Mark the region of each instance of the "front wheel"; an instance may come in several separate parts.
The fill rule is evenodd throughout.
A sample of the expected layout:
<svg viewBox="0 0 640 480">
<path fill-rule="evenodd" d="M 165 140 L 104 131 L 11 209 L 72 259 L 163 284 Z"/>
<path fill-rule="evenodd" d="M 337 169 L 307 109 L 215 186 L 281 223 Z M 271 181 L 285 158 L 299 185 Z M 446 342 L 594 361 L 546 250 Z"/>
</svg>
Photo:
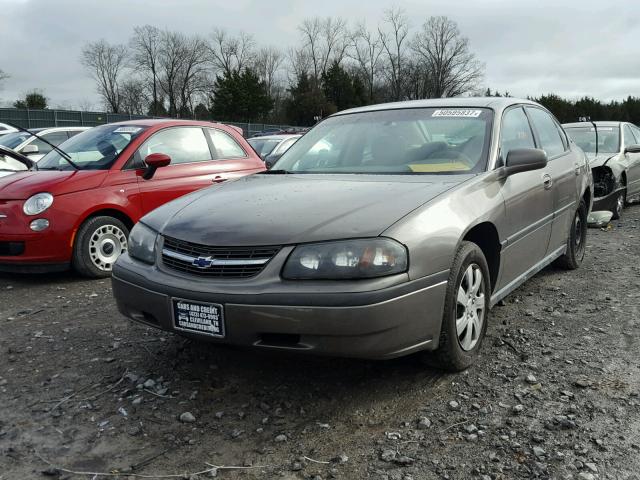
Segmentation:
<svg viewBox="0 0 640 480">
<path fill-rule="evenodd" d="M 107 216 L 99 216 L 88 219 L 78 230 L 73 253 L 72 266 L 80 275 L 91 278 L 104 278 L 110 276 L 113 265 L 119 256 L 127 250 L 128 245 L 127 240 L 130 231 L 123 222 L 113 217 Z"/>
<path fill-rule="evenodd" d="M 456 254 L 449 277 L 445 298 L 445 304 L 438 349 L 432 353 L 427 353 L 425 358 L 426 362 L 444 370 L 453 371 L 462 371 L 474 363 L 486 332 L 491 290 L 489 272 L 485 256 L 481 250 L 475 243 L 463 241 Z"/>
<path fill-rule="evenodd" d="M 584 258 L 586 249 L 587 227 L 587 207 L 585 201 L 582 199 L 576 212 L 570 229 L 569 236 L 567 240 L 566 253 L 558 259 L 558 263 L 563 267 L 570 270 L 577 269 L 581 264 Z"/>
</svg>

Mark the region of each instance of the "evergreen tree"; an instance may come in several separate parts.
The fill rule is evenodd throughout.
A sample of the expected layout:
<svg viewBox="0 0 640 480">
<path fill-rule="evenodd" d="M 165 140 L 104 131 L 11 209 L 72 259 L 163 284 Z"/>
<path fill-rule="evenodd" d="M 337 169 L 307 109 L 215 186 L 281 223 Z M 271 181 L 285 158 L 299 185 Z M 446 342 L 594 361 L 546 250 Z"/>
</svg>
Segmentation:
<svg viewBox="0 0 640 480">
<path fill-rule="evenodd" d="M 41 93 L 35 90 L 34 91 L 27 93 L 23 100 L 18 100 L 14 103 L 14 107 L 20 109 L 46 109 L 48 106 L 48 102 L 46 97 Z"/>
<path fill-rule="evenodd" d="M 252 122 L 264 118 L 273 107 L 273 102 L 264 83 L 252 70 L 247 68 L 240 72 L 227 72 L 222 76 L 217 77 L 214 85 L 211 106 L 211 113 L 215 118 L 224 120 Z"/>
</svg>

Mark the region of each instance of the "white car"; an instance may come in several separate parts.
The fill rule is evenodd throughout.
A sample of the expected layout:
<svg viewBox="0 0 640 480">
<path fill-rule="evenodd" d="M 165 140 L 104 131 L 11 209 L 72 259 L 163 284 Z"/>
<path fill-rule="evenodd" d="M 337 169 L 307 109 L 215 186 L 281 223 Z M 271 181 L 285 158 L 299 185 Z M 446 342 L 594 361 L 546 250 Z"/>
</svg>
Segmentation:
<svg viewBox="0 0 640 480">
<path fill-rule="evenodd" d="M 18 130 L 10 125 L 4 123 L 0 123 L 0 136 L 2 136 L 9 133 L 15 132 Z"/>
<path fill-rule="evenodd" d="M 0 178 L 14 173 L 18 171 L 25 171 L 29 169 L 33 166 L 33 161 L 21 154 L 16 152 L 9 148 L 0 146 Z"/>
<path fill-rule="evenodd" d="M 3 135 L 0 139 L 0 146 L 4 146 L 10 148 L 36 162 L 53 149 L 53 147 L 30 133 L 34 133 L 56 146 L 59 145 L 68 139 L 83 131 L 90 129 L 92 127 L 54 127 L 52 128 L 38 128 L 30 129 L 29 132 L 23 131 L 17 131 Z"/>
</svg>

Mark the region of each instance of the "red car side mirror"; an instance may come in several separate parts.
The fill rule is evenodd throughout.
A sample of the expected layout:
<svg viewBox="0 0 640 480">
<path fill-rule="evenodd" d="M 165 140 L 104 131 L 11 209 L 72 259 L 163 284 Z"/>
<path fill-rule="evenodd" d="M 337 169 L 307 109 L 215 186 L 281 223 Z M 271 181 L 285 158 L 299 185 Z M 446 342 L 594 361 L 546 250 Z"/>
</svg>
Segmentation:
<svg viewBox="0 0 640 480">
<path fill-rule="evenodd" d="M 142 176 L 146 181 L 152 178 L 158 168 L 165 167 L 171 163 L 171 159 L 168 155 L 160 153 L 152 153 L 145 158 L 144 161 L 147 166 L 145 171 Z"/>
</svg>

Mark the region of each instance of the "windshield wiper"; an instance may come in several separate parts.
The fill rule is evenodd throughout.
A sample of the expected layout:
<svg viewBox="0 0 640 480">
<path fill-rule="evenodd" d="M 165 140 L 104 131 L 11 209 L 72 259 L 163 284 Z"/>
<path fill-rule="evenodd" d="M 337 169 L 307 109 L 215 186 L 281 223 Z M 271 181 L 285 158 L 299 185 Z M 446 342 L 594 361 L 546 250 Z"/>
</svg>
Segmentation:
<svg viewBox="0 0 640 480">
<path fill-rule="evenodd" d="M 264 174 L 272 174 L 276 175 L 281 174 L 287 174 L 294 173 L 287 170 L 280 169 L 277 169 L 273 170 L 267 170 L 259 173 Z"/>
<path fill-rule="evenodd" d="M 9 122 L 4 122 L 9 125 L 15 128 L 34 136 L 47 144 L 57 151 L 75 170 L 80 170 L 80 167 L 72 161 L 71 157 L 65 152 L 57 146 L 36 134 L 36 133 L 22 127 L 16 124 Z M 35 169 L 38 170 L 38 169 L 34 162 Z"/>
</svg>

